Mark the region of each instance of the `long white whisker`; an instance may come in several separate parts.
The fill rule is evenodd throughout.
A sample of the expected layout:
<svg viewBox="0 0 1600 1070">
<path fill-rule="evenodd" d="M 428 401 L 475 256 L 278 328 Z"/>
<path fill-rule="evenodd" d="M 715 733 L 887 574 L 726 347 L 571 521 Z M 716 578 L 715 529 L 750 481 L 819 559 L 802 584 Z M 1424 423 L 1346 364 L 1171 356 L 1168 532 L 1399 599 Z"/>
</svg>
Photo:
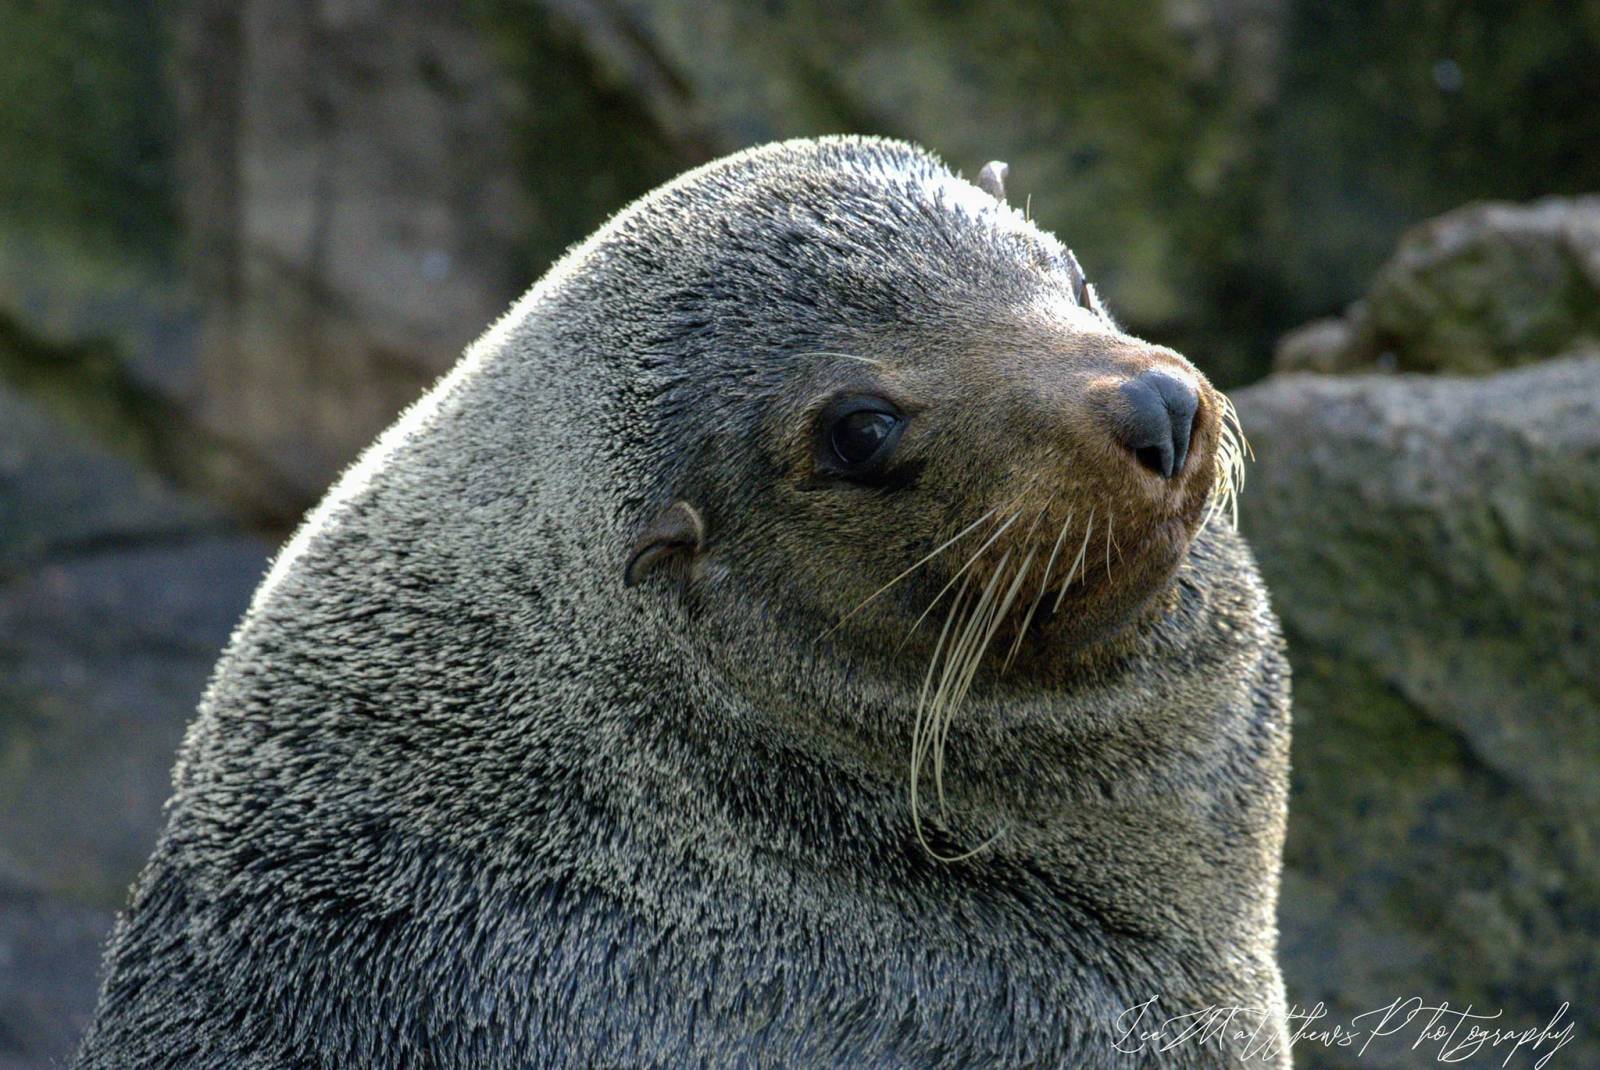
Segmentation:
<svg viewBox="0 0 1600 1070">
<path fill-rule="evenodd" d="M 995 528 L 935 596 L 907 632 L 907 639 L 958 581 L 961 585 L 947 613 L 920 689 L 913 727 L 910 796 L 911 819 L 920 845 L 936 860 L 948 863 L 968 858 L 995 843 L 1000 831 L 970 851 L 954 856 L 942 856 L 929 845 L 922 827 L 920 791 L 923 768 L 931 760 L 931 773 L 941 814 L 949 815 L 949 804 L 944 785 L 945 756 L 950 725 L 969 692 L 981 662 L 1030 573 L 1038 550 L 1030 548 L 1018 570 L 1007 579 L 1007 568 L 1015 551 L 1007 548 L 979 591 L 972 586 L 974 566 L 1024 514 L 1019 508 Z M 1070 515 L 1052 550 L 1052 565 L 1070 526 Z M 1043 521 L 1047 510 L 1038 511 L 1029 529 L 1028 542 Z"/>
<path fill-rule="evenodd" d="M 952 627 L 965 603 L 971 578 L 968 574 L 953 601 L 931 658 L 919 698 L 914 725 L 910 780 L 910 805 L 913 825 L 919 840 L 932 856 L 939 857 L 927 843 L 922 831 L 920 818 L 919 789 L 920 772 L 931 742 L 933 725 L 928 701 L 929 691 L 935 671 L 940 664 L 940 653 L 945 652 L 948 661 L 946 642 L 952 635 Z"/>
<path fill-rule="evenodd" d="M 1225 395 L 1219 393 L 1221 431 L 1214 464 L 1213 484 L 1201 522 L 1208 525 L 1218 514 L 1226 512 L 1234 530 L 1238 525 L 1238 500 L 1244 484 L 1246 456 L 1253 457 L 1253 450 L 1245 436 L 1234 403 Z"/>
<path fill-rule="evenodd" d="M 961 576 L 1022 514 L 1018 512 L 998 528 L 989 538 L 961 567 L 945 586 L 938 592 L 928 606 L 908 630 L 898 649 L 903 647 L 931 611 Z"/>
<path fill-rule="evenodd" d="M 1004 830 L 998 830 L 987 840 L 968 851 L 955 855 L 941 855 L 928 841 L 921 823 L 919 781 L 922 766 L 932 748 L 934 765 L 933 772 L 941 813 L 946 813 L 948 809 L 942 786 L 944 745 L 949 724 L 955 710 L 950 694 L 951 684 L 963 668 L 975 660 L 967 655 L 975 640 L 1004 609 L 992 600 L 1009 551 L 960 626 L 952 631 L 952 624 L 967 603 L 971 576 L 966 577 L 952 605 L 925 678 L 919 704 L 913 747 L 910 793 L 911 817 L 916 838 L 928 855 L 943 864 L 950 864 L 970 858 L 991 846 Z M 927 696 L 941 650 L 945 654 L 939 685 L 930 701 Z M 945 642 L 953 635 L 955 639 L 948 647 Z M 982 649 L 979 645 L 975 656 L 981 657 Z"/>
<path fill-rule="evenodd" d="M 1058 612 L 1073 579 L 1080 568 L 1085 562 L 1086 553 L 1093 527 L 1094 509 L 1091 508 L 1087 522 L 1084 538 L 1076 559 L 1071 567 L 1055 602 L 1052 608 L 1052 613 Z"/>
<path fill-rule="evenodd" d="M 971 579 L 970 574 L 963 583 L 952 603 L 944 625 L 932 655 L 919 697 L 913 734 L 912 787 L 914 805 L 918 776 L 926 747 L 924 736 L 924 714 L 928 707 L 929 690 L 935 670 L 940 665 L 940 654 L 946 650 L 946 641 L 950 637 L 953 625 L 964 603 Z"/>
<path fill-rule="evenodd" d="M 808 351 L 794 354 L 795 357 L 821 356 L 852 360 L 875 366 L 882 366 L 882 361 L 860 355 L 836 351 L 816 350 L 818 351 Z"/>
<path fill-rule="evenodd" d="M 953 678 L 953 687 L 944 695 L 936 727 L 937 737 L 934 745 L 935 781 L 942 813 L 948 809 L 943 790 L 943 775 L 944 757 L 949 728 L 955 715 L 964 703 L 983 658 L 1022 587 L 1035 556 L 1031 550 L 1012 579 L 1005 595 L 997 601 L 993 596 L 998 589 L 997 580 L 1004 576 L 1004 560 L 997 570 L 986 591 L 987 604 L 974 614 L 973 639 L 959 653 L 958 671 Z"/>
<path fill-rule="evenodd" d="M 1023 584 L 1035 554 L 1031 549 L 1019 569 L 1003 599 L 987 619 L 983 638 L 969 664 L 952 703 L 952 708 L 959 706 L 968 693 L 982 657 L 997 632 Z"/>
<path fill-rule="evenodd" d="M 1004 575 L 1005 557 L 985 588 L 984 597 L 989 604 L 977 606 L 964 631 L 967 649 L 951 656 L 961 664 L 955 691 L 944 700 L 943 709 L 930 726 L 937 738 L 934 742 L 934 775 L 941 813 L 948 812 L 942 785 L 943 757 L 949 725 L 969 690 L 975 673 L 984 653 L 1013 602 L 1030 567 L 1034 555 L 1031 551 L 1012 581 L 1005 597 L 998 601 L 993 600 L 997 580 Z M 954 856 L 941 856 L 928 845 L 919 826 L 916 832 L 924 848 L 936 859 L 947 864 L 964 860 L 986 849 L 997 841 L 1003 830 L 998 830 L 987 840 L 968 851 Z M 970 639 L 980 632 L 982 638 L 973 646 Z M 982 622 L 979 628 L 972 627 L 976 622 Z"/>
<path fill-rule="evenodd" d="M 868 605 L 887 591 L 989 519 L 999 510 L 998 505 L 973 522 L 875 591 L 821 635 L 819 640 L 831 634 Z"/>
<path fill-rule="evenodd" d="M 1105 561 L 1106 573 L 1108 581 L 1112 578 L 1111 558 L 1112 526 L 1114 519 L 1114 514 L 1108 511 L 1107 528 L 1107 534 L 1105 548 Z"/>
<path fill-rule="evenodd" d="M 1018 652 L 1029 627 L 1047 590 L 1050 577 L 1065 537 L 1070 527 L 1074 511 L 1070 510 L 1054 544 L 1036 595 L 1021 623 L 1018 633 L 1002 665 L 1002 672 L 1008 669 Z"/>
<path fill-rule="evenodd" d="M 933 701 L 931 722 L 934 783 L 941 813 L 948 812 L 943 785 L 943 759 L 945 735 L 953 709 L 951 683 L 959 680 L 975 651 L 981 657 L 981 651 L 976 645 L 978 637 L 986 626 L 988 613 L 994 604 L 994 596 L 1011 555 L 1007 550 L 984 587 L 982 595 L 974 608 L 960 637 L 947 656 L 944 671 Z"/>
</svg>

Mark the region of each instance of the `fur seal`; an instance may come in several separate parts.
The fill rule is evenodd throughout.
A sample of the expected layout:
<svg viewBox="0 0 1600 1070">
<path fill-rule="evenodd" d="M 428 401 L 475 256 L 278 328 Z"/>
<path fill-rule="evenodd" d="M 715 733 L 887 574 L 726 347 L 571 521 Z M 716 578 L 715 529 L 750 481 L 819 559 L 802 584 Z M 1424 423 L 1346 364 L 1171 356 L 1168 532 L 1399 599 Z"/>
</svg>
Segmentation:
<svg viewBox="0 0 1600 1070">
<path fill-rule="evenodd" d="M 920 148 L 882 139 L 833 138 L 768 145 L 700 167 L 633 204 L 564 258 L 350 469 L 278 557 L 221 660 L 181 752 L 167 824 L 112 939 L 99 1007 L 76 1064 L 82 1067 L 1222 1067 L 1238 1060 L 1247 1019 L 1263 1063 L 1287 1066 L 1274 916 L 1287 791 L 1287 677 L 1278 631 L 1249 553 L 1225 518 L 1237 451 L 1225 401 L 1183 357 L 1119 332 L 1069 251 L 1005 203 L 1001 168 L 970 185 Z M 1168 1018 L 1228 1013 L 1236 1028 L 1183 1039 Z"/>
</svg>

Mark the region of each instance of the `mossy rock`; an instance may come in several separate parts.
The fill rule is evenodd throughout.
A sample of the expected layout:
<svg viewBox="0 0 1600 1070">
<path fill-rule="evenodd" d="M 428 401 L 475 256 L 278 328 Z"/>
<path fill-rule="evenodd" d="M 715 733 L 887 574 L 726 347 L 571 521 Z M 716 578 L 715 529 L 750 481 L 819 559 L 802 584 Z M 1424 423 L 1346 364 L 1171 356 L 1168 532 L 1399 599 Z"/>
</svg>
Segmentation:
<svg viewBox="0 0 1600 1070">
<path fill-rule="evenodd" d="M 1600 785 L 1593 774 L 1600 733 L 1600 350 L 1483 378 L 1281 375 L 1235 395 L 1256 455 L 1242 504 L 1242 520 L 1289 636 L 1295 693 L 1294 781 L 1281 922 L 1290 999 L 1306 1005 L 1325 999 L 1334 1019 L 1345 1019 L 1409 995 L 1497 1011 L 1516 1028 L 1541 1026 L 1568 1000 L 1580 1032 L 1557 1059 L 1584 1066 L 1600 1061 L 1600 1043 L 1582 1020 L 1600 986 L 1600 950 L 1592 938 L 1600 907 Z M 1296 1051 L 1299 1067 L 1411 1067 L 1418 1053 L 1376 1044 L 1363 1056 L 1306 1045 Z"/>
<path fill-rule="evenodd" d="M 1365 298 L 1353 306 L 1341 320 L 1319 321 L 1289 335 L 1279 345 L 1277 363 L 1282 370 L 1348 371 L 1376 367 L 1391 370 L 1481 375 L 1549 358 L 1585 344 L 1600 344 L 1600 197 L 1549 198 L 1530 205 L 1486 204 L 1459 209 L 1407 232 L 1392 259 L 1379 272 Z"/>
</svg>

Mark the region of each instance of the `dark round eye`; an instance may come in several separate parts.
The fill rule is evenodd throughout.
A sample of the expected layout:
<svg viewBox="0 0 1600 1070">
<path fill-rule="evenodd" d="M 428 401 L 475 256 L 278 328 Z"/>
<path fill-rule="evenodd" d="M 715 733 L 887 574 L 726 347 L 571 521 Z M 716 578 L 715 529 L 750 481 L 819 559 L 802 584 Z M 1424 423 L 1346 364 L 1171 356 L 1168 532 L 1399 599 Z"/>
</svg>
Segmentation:
<svg viewBox="0 0 1600 1070">
<path fill-rule="evenodd" d="M 874 460 L 893 436 L 900 420 L 897 416 L 883 411 L 864 409 L 846 414 L 833 423 L 830 433 L 831 445 L 839 461 L 846 467 L 855 468 L 865 466 Z"/>
<path fill-rule="evenodd" d="M 813 431 L 815 473 L 824 479 L 840 479 L 863 486 L 882 487 L 898 486 L 901 479 L 914 471 L 907 468 L 891 469 L 889 462 L 894 455 L 908 422 L 896 402 L 876 394 L 856 394 L 837 397 L 819 413 Z"/>
</svg>

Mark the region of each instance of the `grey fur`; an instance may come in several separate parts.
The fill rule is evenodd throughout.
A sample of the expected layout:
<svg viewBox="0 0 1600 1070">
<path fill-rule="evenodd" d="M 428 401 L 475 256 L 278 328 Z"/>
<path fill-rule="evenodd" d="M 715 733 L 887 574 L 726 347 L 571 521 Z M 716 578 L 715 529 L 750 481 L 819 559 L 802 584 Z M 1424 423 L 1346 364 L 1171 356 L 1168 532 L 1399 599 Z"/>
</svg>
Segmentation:
<svg viewBox="0 0 1600 1070">
<path fill-rule="evenodd" d="M 1061 246 L 988 198 L 975 208 L 940 162 L 907 144 L 847 138 L 773 145 L 706 165 L 625 210 L 564 260 L 350 471 L 284 551 L 223 656 L 182 750 L 167 825 L 113 937 L 99 1009 L 77 1062 L 80 1067 L 1208 1067 L 1234 1064 L 1223 1043 L 1125 1055 L 1115 1048 L 1119 1012 L 1158 996 L 1157 1018 L 1214 1004 L 1265 1010 L 1268 1035 L 1281 1028 L 1283 995 L 1275 961 L 1275 905 L 1285 803 L 1288 684 L 1276 626 L 1246 547 L 1216 524 L 1199 533 L 1173 583 L 1169 609 L 1060 686 L 986 676 L 950 734 L 950 773 L 962 806 L 939 834 L 956 849 L 1005 829 L 992 848 L 956 865 L 934 861 L 914 842 L 907 810 L 904 760 L 921 664 L 846 632 L 818 641 L 853 571 L 866 568 L 804 510 L 823 499 L 793 491 L 768 444 L 798 375 L 833 375 L 838 353 L 911 360 L 926 341 L 979 319 L 1005 331 L 1005 311 L 1041 289 L 1078 290 Z M 690 568 L 622 587 L 630 547 L 664 507 L 683 497 L 705 513 L 705 546 Z"/>
</svg>

